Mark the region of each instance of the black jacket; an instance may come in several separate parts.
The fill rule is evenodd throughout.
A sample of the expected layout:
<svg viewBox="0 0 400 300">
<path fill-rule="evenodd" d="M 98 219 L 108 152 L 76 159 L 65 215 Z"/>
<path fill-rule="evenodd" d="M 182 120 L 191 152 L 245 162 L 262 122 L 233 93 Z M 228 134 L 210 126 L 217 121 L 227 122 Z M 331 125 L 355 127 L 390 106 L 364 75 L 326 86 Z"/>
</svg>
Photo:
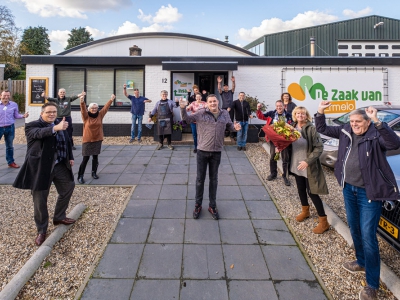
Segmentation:
<svg viewBox="0 0 400 300">
<path fill-rule="evenodd" d="M 27 151 L 25 160 L 13 184 L 14 188 L 27 189 L 35 191 L 48 190 L 51 184 L 50 176 L 53 169 L 56 156 L 57 137 L 52 133 L 52 127 L 48 127 L 43 122 L 36 120 L 25 125 L 25 133 L 27 140 Z M 66 130 L 57 132 L 57 134 L 64 134 L 67 145 L 67 156 L 62 163 L 66 164 L 67 168 L 70 170 L 71 180 L 73 180 L 73 175 L 70 163 L 69 161 L 74 159 L 72 151 L 72 146 Z M 59 122 L 55 121 L 55 125 Z"/>
<path fill-rule="evenodd" d="M 237 100 L 236 99 L 233 103 L 232 108 L 234 112 L 236 121 L 244 122 L 248 122 L 249 117 L 251 114 L 250 106 L 248 102 L 244 100 L 243 101 Z"/>
</svg>

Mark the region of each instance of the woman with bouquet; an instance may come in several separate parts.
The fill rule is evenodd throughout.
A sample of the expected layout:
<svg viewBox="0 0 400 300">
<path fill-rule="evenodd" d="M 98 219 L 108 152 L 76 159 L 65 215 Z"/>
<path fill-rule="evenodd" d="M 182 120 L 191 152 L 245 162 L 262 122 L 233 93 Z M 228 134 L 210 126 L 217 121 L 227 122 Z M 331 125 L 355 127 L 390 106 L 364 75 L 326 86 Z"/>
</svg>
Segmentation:
<svg viewBox="0 0 400 300">
<path fill-rule="evenodd" d="M 329 229 L 329 226 L 320 195 L 328 194 L 328 190 L 321 164 L 319 158 L 323 151 L 323 144 L 319 134 L 316 130 L 315 126 L 311 123 L 312 118 L 306 108 L 299 106 L 293 110 L 293 127 L 302 134 L 299 139 L 292 143 L 291 165 L 290 172 L 294 175 L 302 207 L 302 212 L 295 218 L 300 223 L 310 216 L 307 194 L 311 199 L 317 211 L 319 218 L 319 224 L 312 230 L 316 234 L 321 234 Z"/>
</svg>

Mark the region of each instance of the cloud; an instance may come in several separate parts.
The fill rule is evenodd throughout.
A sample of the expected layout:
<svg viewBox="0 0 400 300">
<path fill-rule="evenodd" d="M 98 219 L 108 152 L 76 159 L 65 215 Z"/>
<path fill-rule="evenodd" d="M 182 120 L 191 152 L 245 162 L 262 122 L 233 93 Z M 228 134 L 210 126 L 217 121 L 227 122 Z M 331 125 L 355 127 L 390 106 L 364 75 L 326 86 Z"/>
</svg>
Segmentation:
<svg viewBox="0 0 400 300">
<path fill-rule="evenodd" d="M 276 18 L 266 19 L 262 21 L 260 26 L 251 28 L 251 29 L 240 28 L 238 32 L 239 37 L 244 40 L 248 41 L 252 41 L 266 34 L 268 34 L 290 30 L 318 25 L 333 22 L 339 19 L 337 18 L 339 17 L 318 11 L 306 11 L 308 12 L 300 13 L 291 20 L 283 21 L 282 19 Z"/>
<path fill-rule="evenodd" d="M 172 27 L 167 25 L 153 24 L 147 27 L 140 27 L 136 24 L 129 21 L 125 21 L 122 26 L 119 27 L 117 31 L 113 31 L 109 34 L 112 35 L 120 35 L 133 33 L 148 32 L 161 32 L 172 29 Z"/>
<path fill-rule="evenodd" d="M 56 54 L 63 51 L 65 47 L 66 47 L 68 43 L 67 40 L 68 40 L 70 31 L 68 30 L 53 30 L 49 33 L 49 37 L 51 42 L 51 54 Z"/>
<path fill-rule="evenodd" d="M 31 13 L 39 15 L 42 17 L 55 17 L 53 16 L 76 18 L 87 19 L 86 12 L 92 12 L 105 11 L 111 9 L 117 10 L 117 9 L 131 5 L 131 1 L 129 0 L 97 1 L 99 0 L 87 0 L 83 1 L 77 0 L 37 0 L 33 1 L 31 0 L 16 0 L 16 2 L 22 3 L 28 10 Z"/>
<path fill-rule="evenodd" d="M 354 10 L 346 9 L 342 11 L 343 15 L 350 18 L 356 18 L 364 16 L 371 14 L 372 10 L 370 7 L 367 7 L 357 12 L 353 11 Z"/>
<path fill-rule="evenodd" d="M 106 33 L 95 28 L 89 27 L 91 26 L 86 26 L 85 29 L 91 34 L 94 39 L 101 38 L 105 37 L 106 35 Z"/>
<path fill-rule="evenodd" d="M 137 18 L 144 22 L 153 23 L 173 23 L 179 21 L 179 20 L 182 16 L 183 15 L 178 12 L 178 8 L 170 6 L 172 5 L 170 4 L 169 3 L 167 7 L 163 6 L 156 12 L 154 18 L 150 13 L 149 15 L 145 15 L 143 11 L 139 9 L 140 16 L 139 14 Z"/>
</svg>

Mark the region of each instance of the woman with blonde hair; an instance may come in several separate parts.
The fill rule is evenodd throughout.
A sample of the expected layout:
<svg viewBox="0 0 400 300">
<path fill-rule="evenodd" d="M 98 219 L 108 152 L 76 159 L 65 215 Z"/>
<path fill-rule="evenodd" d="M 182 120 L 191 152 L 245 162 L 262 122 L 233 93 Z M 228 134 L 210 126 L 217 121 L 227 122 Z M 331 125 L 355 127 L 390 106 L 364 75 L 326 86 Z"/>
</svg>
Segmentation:
<svg viewBox="0 0 400 300">
<path fill-rule="evenodd" d="M 300 223 L 310 216 L 307 193 L 311 199 L 317 211 L 319 218 L 319 223 L 313 230 L 314 233 L 321 234 L 329 229 L 329 224 L 324 209 L 322 201 L 319 195 L 323 195 L 328 194 L 328 190 L 325 178 L 319 158 L 323 150 L 323 144 L 319 134 L 316 130 L 316 127 L 311 123 L 312 119 L 309 113 L 305 107 L 298 106 L 292 111 L 293 124 L 294 130 L 300 131 L 301 137 L 292 144 L 292 150 L 290 171 L 294 175 L 302 207 L 302 212 L 295 218 Z"/>
<path fill-rule="evenodd" d="M 80 102 L 81 114 L 83 122 L 82 152 L 83 159 L 78 172 L 78 182 L 81 184 L 85 183 L 83 178 L 87 163 L 91 155 L 93 156 L 92 165 L 92 176 L 94 179 L 98 179 L 97 170 L 99 164 L 98 161 L 98 156 L 101 151 L 101 147 L 104 136 L 103 131 L 103 124 L 102 122 L 105 115 L 108 111 L 116 96 L 113 93 L 110 100 L 105 104 L 103 108 L 99 111 L 99 105 L 96 103 L 90 103 L 87 110 L 84 100 L 84 96 L 80 96 Z"/>
</svg>

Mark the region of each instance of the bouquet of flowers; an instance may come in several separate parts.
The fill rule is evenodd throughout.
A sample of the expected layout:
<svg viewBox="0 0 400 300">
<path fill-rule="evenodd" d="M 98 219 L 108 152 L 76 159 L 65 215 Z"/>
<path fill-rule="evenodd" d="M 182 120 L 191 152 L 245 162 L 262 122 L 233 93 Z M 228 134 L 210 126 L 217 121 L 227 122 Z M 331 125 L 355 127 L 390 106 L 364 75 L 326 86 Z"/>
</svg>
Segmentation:
<svg viewBox="0 0 400 300">
<path fill-rule="evenodd" d="M 278 150 L 275 155 L 274 160 L 279 160 L 280 152 L 286 148 L 295 141 L 300 138 L 300 133 L 291 126 L 285 122 L 285 117 L 279 117 L 278 121 L 269 126 L 272 119 L 267 121 L 267 124 L 262 128 L 265 134 L 267 141 L 271 141 Z"/>
</svg>

